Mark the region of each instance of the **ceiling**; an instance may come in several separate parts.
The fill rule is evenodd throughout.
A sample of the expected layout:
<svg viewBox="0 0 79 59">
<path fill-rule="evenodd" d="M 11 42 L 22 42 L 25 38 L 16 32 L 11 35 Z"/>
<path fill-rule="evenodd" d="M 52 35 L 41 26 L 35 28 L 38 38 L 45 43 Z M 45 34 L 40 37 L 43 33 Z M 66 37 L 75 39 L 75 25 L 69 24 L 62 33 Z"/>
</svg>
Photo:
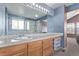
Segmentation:
<svg viewBox="0 0 79 59">
<path fill-rule="evenodd" d="M 75 3 L 52 3 L 54 4 L 50 3 L 47 3 L 47 5 L 54 9 L 60 7 L 60 6 L 65 5 L 67 7 L 73 5 Z M 73 10 L 75 11 L 71 11 L 67 13 L 67 20 L 78 14 L 79 14 L 79 12 L 76 11 L 78 10 Z"/>
<path fill-rule="evenodd" d="M 63 4 L 59 3 L 46 3 L 46 5 L 48 5 L 50 7 L 54 9 L 57 8 Z"/>
<path fill-rule="evenodd" d="M 38 10 L 38 9 L 31 8 L 27 6 L 24 5 L 24 3 L 5 3 L 7 4 L 3 4 L 7 7 L 8 13 L 17 15 L 22 16 L 33 19 L 37 19 L 42 17 L 46 15 L 47 14 L 43 12 Z M 63 5 L 68 6 L 72 5 L 74 3 L 43 3 L 47 6 L 49 6 L 49 7 L 54 9 L 59 7 Z M 70 17 L 69 15 L 68 19 Z M 36 16 L 37 16 L 37 17 L 36 18 Z"/>
<path fill-rule="evenodd" d="M 8 13 L 17 15 L 22 16 L 33 19 L 37 19 L 42 17 L 46 15 L 46 14 L 38 10 L 25 6 L 24 5 L 23 3 L 6 3 L 5 6 L 7 7 Z"/>
<path fill-rule="evenodd" d="M 74 10 L 67 13 L 67 20 L 77 15 L 78 13 L 79 15 L 79 9 L 75 10 Z"/>
<path fill-rule="evenodd" d="M 46 5 L 47 5 L 54 9 L 59 7 L 63 5 L 67 6 L 66 7 L 71 5 L 75 3 L 46 3 Z"/>
<path fill-rule="evenodd" d="M 67 7 L 74 4 L 75 3 L 65 3 L 66 8 Z"/>
</svg>

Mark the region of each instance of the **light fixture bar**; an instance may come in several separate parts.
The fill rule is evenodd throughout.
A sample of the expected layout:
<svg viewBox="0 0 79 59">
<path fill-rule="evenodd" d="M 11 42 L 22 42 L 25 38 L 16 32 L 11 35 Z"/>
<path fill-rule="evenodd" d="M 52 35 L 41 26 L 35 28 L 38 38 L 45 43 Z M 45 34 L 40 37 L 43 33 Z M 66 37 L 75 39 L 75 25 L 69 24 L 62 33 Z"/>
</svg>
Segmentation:
<svg viewBox="0 0 79 59">
<path fill-rule="evenodd" d="M 42 11 L 42 12 L 48 14 L 46 13 L 50 13 L 48 12 L 50 11 L 45 8 L 35 3 L 25 3 L 24 5 L 29 7 L 35 9 Z"/>
</svg>

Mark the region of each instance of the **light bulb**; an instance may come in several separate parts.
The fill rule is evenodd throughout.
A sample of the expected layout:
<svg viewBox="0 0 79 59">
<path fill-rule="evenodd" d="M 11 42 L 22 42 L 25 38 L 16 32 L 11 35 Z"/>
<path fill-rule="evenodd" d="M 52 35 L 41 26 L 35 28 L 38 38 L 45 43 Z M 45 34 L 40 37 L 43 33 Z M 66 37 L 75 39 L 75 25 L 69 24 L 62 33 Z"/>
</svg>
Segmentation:
<svg viewBox="0 0 79 59">
<path fill-rule="evenodd" d="M 35 13 L 35 17 L 38 17 L 37 13 L 36 15 Z"/>
<path fill-rule="evenodd" d="M 40 6 L 39 7 L 40 9 Z"/>
<path fill-rule="evenodd" d="M 42 9 L 43 11 L 43 6 Z"/>
<path fill-rule="evenodd" d="M 32 3 L 32 5 L 35 5 L 35 3 Z"/>
<path fill-rule="evenodd" d="M 38 7 L 37 3 L 36 6 L 37 7 Z"/>
</svg>

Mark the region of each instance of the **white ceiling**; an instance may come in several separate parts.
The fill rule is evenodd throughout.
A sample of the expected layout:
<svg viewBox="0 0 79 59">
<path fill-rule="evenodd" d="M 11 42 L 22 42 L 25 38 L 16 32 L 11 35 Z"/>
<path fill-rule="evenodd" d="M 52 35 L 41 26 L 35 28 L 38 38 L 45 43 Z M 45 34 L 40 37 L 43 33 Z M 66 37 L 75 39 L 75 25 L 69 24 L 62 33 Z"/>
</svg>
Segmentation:
<svg viewBox="0 0 79 59">
<path fill-rule="evenodd" d="M 47 3 L 45 4 L 54 9 L 59 7 L 63 5 L 68 6 L 72 5 L 74 3 Z"/>
<path fill-rule="evenodd" d="M 26 18 L 36 19 L 46 15 L 46 14 L 38 10 L 36 10 L 32 8 L 26 6 L 26 8 L 23 3 L 6 3 L 5 6 L 6 6 L 9 13 L 14 14 L 21 16 L 28 17 Z M 38 17 L 35 17 L 36 14 Z"/>
<path fill-rule="evenodd" d="M 59 7 L 63 5 L 65 5 L 67 7 L 74 4 L 75 3 L 52 3 L 54 4 L 50 3 L 47 3 L 47 5 L 54 9 Z M 71 11 L 67 13 L 67 20 L 73 17 L 78 14 L 76 11 L 76 10 L 72 11 Z"/>
<path fill-rule="evenodd" d="M 9 13 L 14 14 L 21 16 L 27 17 L 28 18 L 35 19 L 45 16 L 46 14 L 40 11 L 33 8 L 31 8 L 26 6 L 25 7 L 23 3 L 5 3 L 7 4 L 3 4 L 6 6 Z M 74 3 L 45 3 L 45 4 L 54 9 L 59 7 L 63 5 L 68 6 L 72 5 Z M 39 17 L 34 17 L 37 15 Z M 70 17 L 72 16 L 68 16 L 68 18 Z"/>
<path fill-rule="evenodd" d="M 65 3 L 65 6 L 69 6 L 75 4 L 73 3 Z"/>
<path fill-rule="evenodd" d="M 75 16 L 76 15 L 77 15 L 76 11 L 70 11 L 72 12 L 68 12 L 67 15 L 67 20 Z"/>
<path fill-rule="evenodd" d="M 79 9 L 75 10 L 74 10 L 67 13 L 67 20 L 79 14 Z"/>
<path fill-rule="evenodd" d="M 63 4 L 59 3 L 46 3 L 46 5 L 48 5 L 50 7 L 54 9 L 57 8 Z"/>
</svg>

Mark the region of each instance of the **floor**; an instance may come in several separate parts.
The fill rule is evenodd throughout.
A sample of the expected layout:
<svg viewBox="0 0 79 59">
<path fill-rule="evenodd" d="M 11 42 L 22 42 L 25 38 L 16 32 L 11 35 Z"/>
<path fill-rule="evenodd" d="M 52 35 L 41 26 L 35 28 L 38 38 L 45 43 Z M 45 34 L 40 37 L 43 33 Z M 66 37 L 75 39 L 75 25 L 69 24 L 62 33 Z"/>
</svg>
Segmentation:
<svg viewBox="0 0 79 59">
<path fill-rule="evenodd" d="M 79 44 L 76 43 L 76 39 L 74 38 L 68 38 L 67 41 L 67 48 L 65 52 L 60 51 L 55 53 L 54 57 L 55 56 L 79 56 Z"/>
</svg>

